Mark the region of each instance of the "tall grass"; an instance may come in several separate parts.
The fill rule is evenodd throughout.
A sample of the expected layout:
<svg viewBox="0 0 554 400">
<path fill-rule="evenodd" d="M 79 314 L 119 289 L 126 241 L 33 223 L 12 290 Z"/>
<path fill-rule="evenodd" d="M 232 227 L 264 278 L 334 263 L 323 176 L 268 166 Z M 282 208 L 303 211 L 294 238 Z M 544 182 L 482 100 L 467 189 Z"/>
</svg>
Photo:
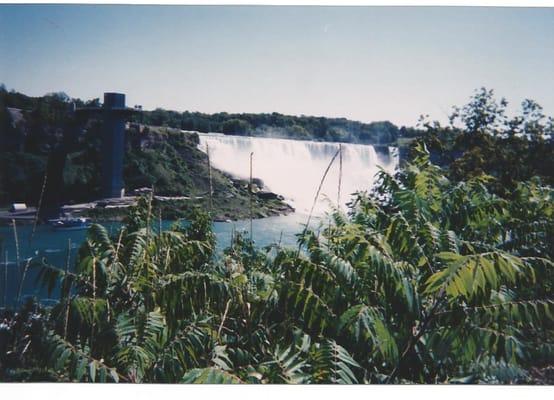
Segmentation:
<svg viewBox="0 0 554 400">
<path fill-rule="evenodd" d="M 339 175 L 338 179 L 337 200 L 337 208 L 339 208 L 340 210 L 341 204 L 341 195 L 342 175 L 343 162 L 342 151 L 342 144 L 339 144 Z"/>
<path fill-rule="evenodd" d="M 63 289 L 67 291 L 66 307 L 65 312 L 64 326 L 64 330 L 63 335 L 64 339 L 67 339 L 68 326 L 69 320 L 70 307 L 70 303 L 71 295 L 70 297 L 71 287 L 71 283 L 69 283 L 69 286 Z M 66 277 L 69 271 L 71 253 L 71 237 L 68 240 L 68 246 L 66 259 L 65 272 Z"/>
<path fill-rule="evenodd" d="M 4 296 L 3 303 L 4 307 L 7 307 L 7 298 L 8 278 L 8 252 L 6 249 L 4 252 Z"/>
<path fill-rule="evenodd" d="M 250 240 L 252 243 L 253 237 L 253 199 L 252 192 L 253 186 L 252 188 L 253 182 L 253 157 L 254 153 L 252 151 L 250 154 L 250 167 L 249 188 L 249 203 L 250 225 Z"/>
<path fill-rule="evenodd" d="M 18 238 L 16 220 L 12 218 L 12 228 L 14 236 L 14 240 L 16 253 L 16 265 L 20 281 L 22 277 L 20 269 L 20 259 L 19 242 Z"/>
<path fill-rule="evenodd" d="M 45 190 L 46 189 L 48 174 L 48 170 L 46 167 L 43 182 L 39 199 L 36 213 L 35 218 L 33 222 L 33 227 L 31 233 L 29 237 L 29 247 L 31 246 L 34 236 L 38 222 L 39 217 Z"/>
<path fill-rule="evenodd" d="M 312 218 L 315 207 L 319 198 L 320 193 L 328 173 L 337 156 L 341 153 L 340 147 L 333 156 L 325 170 L 323 175 L 321 179 L 312 204 L 307 220 L 306 225 L 304 229 L 305 234 L 309 228 L 310 223 Z"/>
<path fill-rule="evenodd" d="M 209 186 L 209 209 L 211 214 L 213 211 L 213 192 L 212 173 L 210 157 L 209 146 L 207 142 L 206 144 L 207 164 L 208 168 Z"/>
</svg>

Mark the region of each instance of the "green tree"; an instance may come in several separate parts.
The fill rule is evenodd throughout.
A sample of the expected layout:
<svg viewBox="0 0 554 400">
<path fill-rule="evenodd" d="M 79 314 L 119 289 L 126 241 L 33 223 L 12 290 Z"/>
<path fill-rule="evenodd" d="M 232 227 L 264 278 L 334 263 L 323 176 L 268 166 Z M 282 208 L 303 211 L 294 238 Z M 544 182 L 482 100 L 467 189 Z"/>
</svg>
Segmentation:
<svg viewBox="0 0 554 400">
<path fill-rule="evenodd" d="M 241 119 L 231 119 L 226 121 L 222 125 L 222 132 L 227 134 L 231 134 L 242 135 L 250 133 L 251 128 L 250 124 L 246 121 Z"/>
<path fill-rule="evenodd" d="M 469 103 L 461 108 L 454 107 L 453 112 L 450 117 L 451 123 L 461 122 L 466 132 L 473 134 L 478 133 L 485 133 L 497 136 L 505 125 L 506 121 L 505 113 L 508 102 L 503 98 L 497 100 L 494 95 L 494 90 L 482 87 L 475 92 Z"/>
</svg>

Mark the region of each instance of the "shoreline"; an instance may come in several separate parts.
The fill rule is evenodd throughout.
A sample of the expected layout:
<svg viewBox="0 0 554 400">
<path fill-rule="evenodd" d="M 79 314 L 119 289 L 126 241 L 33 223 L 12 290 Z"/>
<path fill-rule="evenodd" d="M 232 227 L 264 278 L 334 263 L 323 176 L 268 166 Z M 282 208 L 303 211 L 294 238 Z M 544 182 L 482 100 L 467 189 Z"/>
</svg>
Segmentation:
<svg viewBox="0 0 554 400">
<path fill-rule="evenodd" d="M 187 219 L 194 210 L 200 210 L 208 212 L 209 207 L 206 203 L 206 199 L 202 197 L 190 198 L 183 196 L 155 196 L 153 204 L 153 213 L 159 216 L 164 220 L 177 221 L 181 219 Z M 64 212 L 76 217 L 84 217 L 91 218 L 93 222 L 120 222 L 124 220 L 129 208 L 135 205 L 139 197 L 133 197 L 122 200 L 128 204 L 117 206 L 98 206 L 97 203 L 105 202 L 104 199 L 82 204 L 61 206 Z M 214 208 L 212 218 L 212 222 L 231 222 L 250 219 L 249 203 L 245 204 L 244 199 L 238 203 L 230 202 L 228 197 L 213 197 Z M 261 219 L 278 216 L 285 216 L 295 213 L 296 210 L 278 195 L 270 199 L 263 199 L 253 193 L 252 219 Z M 36 212 L 34 208 L 29 208 L 29 211 L 12 213 L 6 210 L 0 211 L 0 226 L 11 226 L 15 219 L 16 225 L 34 225 L 47 225 L 47 221 L 36 219 Z"/>
</svg>

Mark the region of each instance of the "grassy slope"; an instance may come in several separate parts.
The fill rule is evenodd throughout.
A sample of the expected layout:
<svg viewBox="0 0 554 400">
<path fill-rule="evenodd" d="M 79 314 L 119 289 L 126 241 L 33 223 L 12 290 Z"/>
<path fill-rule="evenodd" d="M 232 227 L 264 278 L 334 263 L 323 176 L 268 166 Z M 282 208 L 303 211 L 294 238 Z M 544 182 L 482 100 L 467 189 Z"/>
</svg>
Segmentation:
<svg viewBox="0 0 554 400">
<path fill-rule="evenodd" d="M 207 156 L 197 148 L 198 138 L 196 134 L 182 132 L 175 129 L 148 126 L 141 133 L 135 128 L 129 131 L 129 142 L 125 170 L 125 179 L 127 188 L 135 188 L 143 186 L 152 186 L 158 195 L 202 197 L 202 199 L 169 202 L 162 205 L 162 210 L 166 218 L 175 218 L 187 213 L 193 207 L 209 208 L 209 173 Z M 247 181 L 233 181 L 230 176 L 212 167 L 213 203 L 214 218 L 219 220 L 248 218 L 250 211 L 250 198 Z M 288 205 L 277 199 L 262 199 L 253 194 L 253 214 L 255 218 L 289 213 L 293 211 Z"/>
</svg>

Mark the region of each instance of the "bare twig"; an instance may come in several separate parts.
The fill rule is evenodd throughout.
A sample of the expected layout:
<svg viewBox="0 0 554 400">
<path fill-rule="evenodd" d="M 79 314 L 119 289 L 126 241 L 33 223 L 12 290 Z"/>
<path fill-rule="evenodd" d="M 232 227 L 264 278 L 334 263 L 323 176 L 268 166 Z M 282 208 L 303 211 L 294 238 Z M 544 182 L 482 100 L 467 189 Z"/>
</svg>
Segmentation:
<svg viewBox="0 0 554 400">
<path fill-rule="evenodd" d="M 7 297 L 8 277 L 8 252 L 7 249 L 4 253 L 4 301 L 3 303 L 5 308 L 7 305 Z"/>
<path fill-rule="evenodd" d="M 337 206 L 340 210 L 341 204 L 341 195 L 342 175 L 342 167 L 343 163 L 342 152 L 342 144 L 339 144 L 339 176 L 338 180 L 337 201 Z"/>
<path fill-rule="evenodd" d="M 253 154 L 255 153 L 251 152 L 250 155 L 250 171 L 249 192 L 250 212 L 250 242 L 254 241 L 253 240 L 253 212 L 252 191 L 253 179 L 252 174 Z"/>
<path fill-rule="evenodd" d="M 23 271 L 23 274 L 20 281 L 17 299 L 17 304 L 19 304 L 22 293 L 22 291 L 26 275 L 31 262 L 31 258 L 28 258 L 25 267 Z"/>
<path fill-rule="evenodd" d="M 210 160 L 209 145 L 210 144 L 206 143 L 206 147 L 207 161 L 208 166 L 209 186 L 209 201 L 210 213 L 213 213 L 213 190 L 212 175 L 211 162 Z"/>
<path fill-rule="evenodd" d="M 114 262 L 117 263 L 119 262 L 119 252 L 123 235 L 125 228 L 121 228 L 119 232 L 118 240 L 115 251 Z"/>
<path fill-rule="evenodd" d="M 222 319 L 217 332 L 217 337 L 219 340 L 221 332 L 222 329 L 229 310 L 229 306 L 231 301 L 231 299 L 229 299 L 226 304 L 226 305 Z"/>
<path fill-rule="evenodd" d="M 12 218 L 12 227 L 14 235 L 14 239 L 16 252 L 16 265 L 19 279 L 21 280 L 20 261 L 20 254 L 19 243 L 16 224 L 16 220 Z"/>
<path fill-rule="evenodd" d="M 42 186 L 36 213 L 31 234 L 29 238 L 29 245 L 30 247 L 34 236 L 37 225 L 42 203 L 43 198 L 47 182 L 48 173 L 48 168 L 46 167 Z"/>
<path fill-rule="evenodd" d="M 152 206 L 154 195 L 154 186 L 152 185 L 150 194 L 148 200 L 147 220 L 146 223 L 147 224 L 146 229 L 147 233 L 150 234 L 150 229 L 152 213 Z"/>
<path fill-rule="evenodd" d="M 326 177 L 333 163 L 340 152 L 340 148 L 334 155 L 330 161 L 324 173 L 320 182 L 314 198 L 312 206 L 302 235 L 304 236 L 307 231 L 308 231 L 311 220 L 318 198 Z M 298 256 L 300 252 L 301 245 L 299 245 L 297 255 Z"/>
<path fill-rule="evenodd" d="M 96 267 L 97 269 L 96 262 L 96 258 L 93 254 L 92 265 L 92 272 L 93 278 L 92 286 L 93 292 L 93 302 L 95 306 L 96 304 Z M 90 349 L 90 353 L 93 354 L 94 329 L 95 328 L 94 319 L 93 317 L 91 324 L 91 328 Z"/>
<path fill-rule="evenodd" d="M 70 285 L 67 289 L 67 293 L 66 308 L 64 326 L 64 339 L 68 338 L 67 337 L 68 324 L 70 308 L 70 300 L 71 296 L 70 295 L 71 287 Z M 65 270 L 66 276 L 66 278 L 69 270 L 69 269 L 71 253 L 71 238 L 68 238 L 68 247 L 66 261 L 66 266 Z"/>
<path fill-rule="evenodd" d="M 158 221 L 159 225 L 158 229 L 158 234 L 161 235 L 163 228 L 162 220 L 162 216 L 161 207 L 159 210 Z"/>
</svg>

